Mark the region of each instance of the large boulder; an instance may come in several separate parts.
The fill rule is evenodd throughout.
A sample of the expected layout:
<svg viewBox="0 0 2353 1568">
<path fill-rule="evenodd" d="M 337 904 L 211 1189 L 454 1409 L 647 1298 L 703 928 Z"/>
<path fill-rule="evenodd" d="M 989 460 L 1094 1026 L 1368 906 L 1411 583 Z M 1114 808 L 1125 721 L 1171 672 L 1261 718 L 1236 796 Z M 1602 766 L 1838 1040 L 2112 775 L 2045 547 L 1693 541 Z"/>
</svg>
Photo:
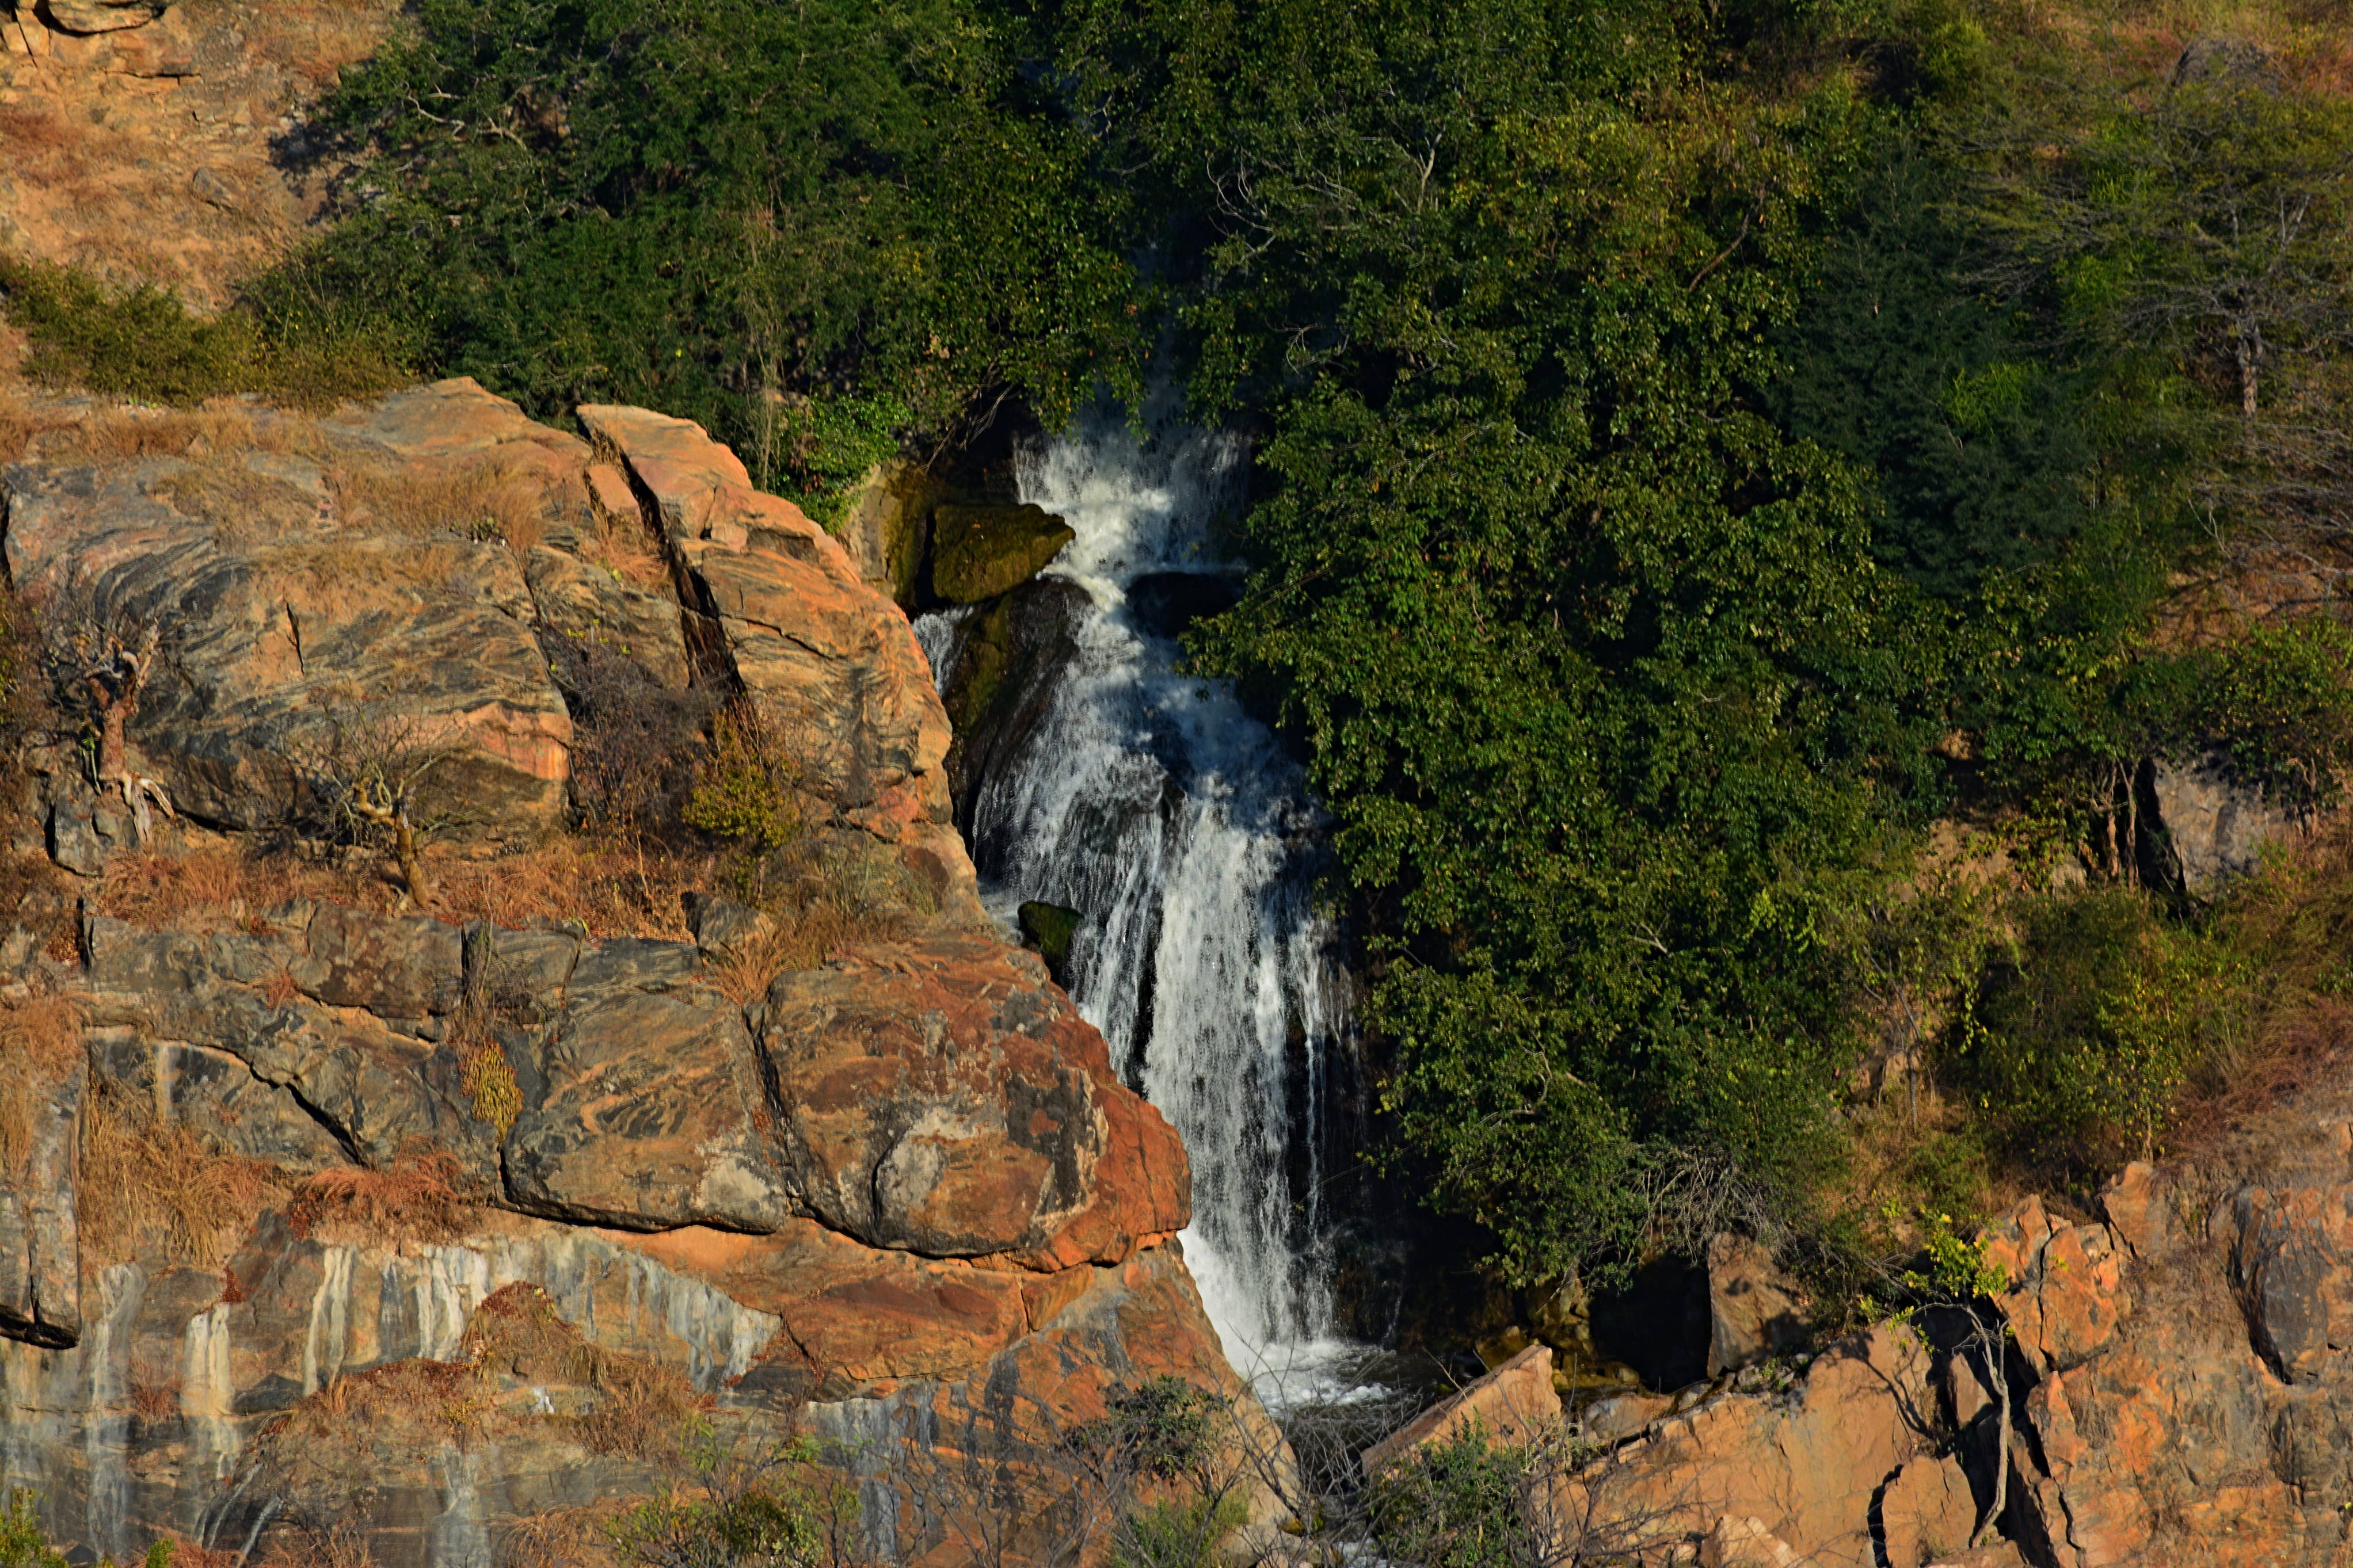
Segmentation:
<svg viewBox="0 0 2353 1568">
<path fill-rule="evenodd" d="M 973 924 L 983 921 L 969 858 L 954 829 L 944 761 L 953 735 L 929 670 L 903 613 L 867 584 L 842 546 L 787 500 L 756 491 L 740 458 L 692 422 L 627 407 L 584 405 L 577 414 L 599 453 L 627 469 L 696 612 L 704 651 L 725 666 L 800 774 L 801 787 L 823 815 L 898 845 L 910 866 L 926 878 L 951 915 Z"/>
<path fill-rule="evenodd" d="M 2242 780 L 2220 757 L 2207 756 L 2185 761 L 2156 760 L 2149 773 L 2157 816 L 2154 836 L 2161 866 L 2185 892 L 2208 896 L 2231 879 L 2259 869 L 2265 847 L 2287 842 L 2300 826 L 2295 815 L 2268 799 L 2261 785 Z"/>
<path fill-rule="evenodd" d="M 292 758 L 329 742 L 337 724 L 360 740 L 455 750 L 430 777 L 430 791 L 465 837 L 521 840 L 543 830 L 564 810 L 572 722 L 536 637 L 533 598 L 514 550 L 477 534 L 479 496 L 492 493 L 522 511 L 566 505 L 587 452 L 582 442 L 528 421 L 514 405 L 464 380 L 417 389 L 316 425 L 261 415 L 250 445 L 196 442 L 187 456 L 106 462 L 22 463 L 0 473 L 8 572 L 16 587 L 55 616 L 155 619 L 169 679 L 151 679 L 129 731 L 132 743 L 182 810 L 207 823 L 248 830 L 278 826 L 293 807 Z"/>
<path fill-rule="evenodd" d="M 828 1224 L 870 1243 L 943 1256 L 1005 1256 L 1040 1268 L 1113 1259 L 1189 1221 L 1189 1180 L 1182 1143 L 1158 1112 L 1119 1087 L 1101 1036 L 1082 1019 L 1034 956 L 987 942 L 939 940 L 919 946 L 857 948 L 823 971 L 783 973 L 767 991 L 760 1044 L 780 1103 L 779 1142 L 807 1205 Z"/>
<path fill-rule="evenodd" d="M 1800 1349 L 1811 1336 L 1805 1297 L 1800 1288 L 1777 1266 L 1769 1250 L 1751 1238 L 1722 1233 L 1711 1239 L 1705 1251 L 1710 1327 L 1705 1374 L 1714 1379 L 1771 1356 Z"/>
<path fill-rule="evenodd" d="M 1033 504 L 950 503 L 939 505 L 933 513 L 930 587 L 934 597 L 950 604 L 976 604 L 997 597 L 1038 574 L 1076 535 L 1061 519 Z"/>
<path fill-rule="evenodd" d="M 1371 1477 L 1397 1459 L 1415 1449 L 1441 1443 L 1473 1430 L 1491 1442 L 1519 1447 L 1545 1439 L 1561 1417 L 1562 1406 L 1554 1385 L 1551 1348 L 1539 1344 L 1527 1348 L 1424 1412 L 1409 1424 L 1361 1452 L 1358 1462 L 1364 1474 Z"/>
</svg>

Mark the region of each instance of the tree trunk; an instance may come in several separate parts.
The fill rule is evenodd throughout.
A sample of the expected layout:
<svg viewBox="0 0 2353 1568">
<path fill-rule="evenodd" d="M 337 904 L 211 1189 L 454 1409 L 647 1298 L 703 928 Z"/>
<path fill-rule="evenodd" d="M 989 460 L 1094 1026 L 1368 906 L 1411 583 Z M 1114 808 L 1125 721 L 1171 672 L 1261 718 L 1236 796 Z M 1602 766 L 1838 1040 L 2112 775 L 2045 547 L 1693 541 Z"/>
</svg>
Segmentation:
<svg viewBox="0 0 2353 1568">
<path fill-rule="evenodd" d="M 435 896 L 423 870 L 417 835 L 406 806 L 396 807 L 394 826 L 396 857 L 405 883 L 414 901 L 422 908 L 435 903 Z"/>
<path fill-rule="evenodd" d="M 2006 1510 L 2010 1437 L 2011 1429 L 2011 1400 L 2006 1363 L 2006 1327 L 1989 1335 L 1980 1325 L 1978 1339 L 1982 1349 L 1989 1339 L 1989 1363 L 1999 1391 L 1999 1423 L 1993 1496 L 1985 1517 L 1969 1541 L 1971 1551 L 1984 1544 L 1992 1534 Z"/>
<path fill-rule="evenodd" d="M 88 683 L 100 711 L 100 736 L 96 775 L 100 784 L 119 782 L 128 775 L 125 728 L 136 700 L 112 694 L 102 680 L 93 678 Z"/>
</svg>

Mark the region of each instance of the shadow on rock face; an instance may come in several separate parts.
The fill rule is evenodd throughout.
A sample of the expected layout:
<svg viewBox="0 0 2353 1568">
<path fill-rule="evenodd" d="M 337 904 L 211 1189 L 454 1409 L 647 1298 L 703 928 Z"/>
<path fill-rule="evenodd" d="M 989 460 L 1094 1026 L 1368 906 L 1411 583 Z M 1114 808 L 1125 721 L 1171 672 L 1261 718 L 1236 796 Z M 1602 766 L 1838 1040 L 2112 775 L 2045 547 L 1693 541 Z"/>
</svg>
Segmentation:
<svg viewBox="0 0 2353 1568">
<path fill-rule="evenodd" d="M 1668 1255 L 1645 1265 L 1622 1290 L 1594 1295 L 1590 1319 L 1595 1343 L 1605 1356 L 1633 1367 L 1648 1388 L 1671 1392 L 1705 1378 L 1711 1328 L 1708 1278 L 1704 1267 L 1691 1259 Z"/>
</svg>

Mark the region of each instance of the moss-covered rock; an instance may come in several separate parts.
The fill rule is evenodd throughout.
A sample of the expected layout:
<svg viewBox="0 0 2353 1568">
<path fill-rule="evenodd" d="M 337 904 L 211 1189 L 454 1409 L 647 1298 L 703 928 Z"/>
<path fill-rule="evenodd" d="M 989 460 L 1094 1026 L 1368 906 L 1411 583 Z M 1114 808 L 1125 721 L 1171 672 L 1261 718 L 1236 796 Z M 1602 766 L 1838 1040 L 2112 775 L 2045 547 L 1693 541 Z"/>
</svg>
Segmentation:
<svg viewBox="0 0 2353 1568">
<path fill-rule="evenodd" d="M 933 511 L 945 489 L 923 466 L 902 459 L 878 465 L 848 498 L 841 522 L 833 530 L 865 579 L 910 612 L 918 605 L 922 578 L 931 535 Z"/>
<path fill-rule="evenodd" d="M 1041 722 L 1056 686 L 1075 653 L 1074 631 L 1088 602 L 1085 590 L 1067 580 L 1043 579 L 1026 584 L 979 609 L 949 668 L 943 695 L 955 736 L 944 762 L 958 827 L 968 836 L 976 831 L 974 806 L 982 784 L 993 771 L 1011 764 Z"/>
<path fill-rule="evenodd" d="M 1025 943 L 1043 960 L 1057 984 L 1068 985 L 1068 962 L 1082 915 L 1078 910 L 1041 900 L 1024 901 L 1017 910 L 1017 920 Z"/>
<path fill-rule="evenodd" d="M 1065 521 L 1034 504 L 1008 505 L 948 503 L 938 506 L 932 514 L 931 592 L 937 599 L 955 604 L 973 604 L 997 597 L 1038 574 L 1076 535 Z"/>
</svg>

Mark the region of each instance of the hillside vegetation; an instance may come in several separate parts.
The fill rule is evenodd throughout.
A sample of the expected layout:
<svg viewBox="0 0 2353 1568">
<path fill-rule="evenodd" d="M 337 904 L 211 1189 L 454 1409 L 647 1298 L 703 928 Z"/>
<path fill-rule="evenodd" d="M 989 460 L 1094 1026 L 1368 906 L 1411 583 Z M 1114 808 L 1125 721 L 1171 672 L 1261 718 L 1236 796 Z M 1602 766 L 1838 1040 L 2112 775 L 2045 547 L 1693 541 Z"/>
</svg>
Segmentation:
<svg viewBox="0 0 2353 1568">
<path fill-rule="evenodd" d="M 1199 670 L 1233 679 L 1303 747 L 1335 836 L 1333 887 L 1366 962 L 1386 1149 L 1513 1282 L 1598 1277 L 1734 1219 L 1834 1263 L 2018 1179 L 2066 1183 L 2229 1116 L 2342 1021 L 2347 880 L 2328 842 L 2208 903 L 2173 886 L 2142 808 L 2144 759 L 2212 755 L 2313 821 L 2334 809 L 2353 735 L 2353 642 L 2341 603 L 2353 507 L 2353 109 L 2344 0 L 2043 8 L 1964 0 L 1472 0 L 1450 5 L 1266 1 L 421 0 L 410 28 L 326 99 L 319 143 L 353 161 L 322 237 L 249 287 L 227 328 L 172 329 L 206 366 L 146 363 L 91 321 L 166 308 L 15 265 L 0 279 L 39 373 L 121 392 L 197 397 L 230 381 L 312 398 L 385 372 L 470 375 L 545 416 L 584 400 L 637 402 L 700 419 L 820 517 L 881 456 L 933 453 L 1018 410 L 1052 427 L 1086 399 L 1181 378 L 1200 417 L 1237 421 L 1259 438 L 1251 506 L 1229 531 L 1250 591 L 1192 637 Z"/>
</svg>

